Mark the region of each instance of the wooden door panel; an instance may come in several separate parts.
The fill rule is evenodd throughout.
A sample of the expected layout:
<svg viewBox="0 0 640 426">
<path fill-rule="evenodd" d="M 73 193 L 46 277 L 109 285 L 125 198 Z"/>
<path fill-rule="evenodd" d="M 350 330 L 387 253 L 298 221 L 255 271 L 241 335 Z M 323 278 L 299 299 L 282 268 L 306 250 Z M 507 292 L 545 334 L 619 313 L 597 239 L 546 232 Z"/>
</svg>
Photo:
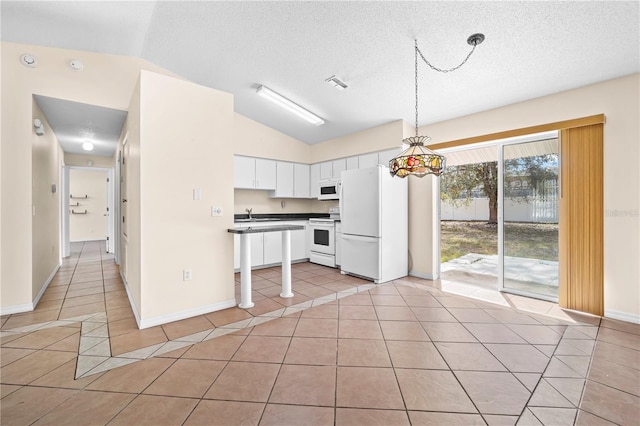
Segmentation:
<svg viewBox="0 0 640 426">
<path fill-rule="evenodd" d="M 559 242 L 559 278 L 560 282 L 559 295 L 559 306 L 566 308 L 586 312 L 602 316 L 604 312 L 603 287 L 604 276 L 603 223 L 604 210 L 603 195 L 603 124 L 561 130 L 561 175 Z"/>
</svg>

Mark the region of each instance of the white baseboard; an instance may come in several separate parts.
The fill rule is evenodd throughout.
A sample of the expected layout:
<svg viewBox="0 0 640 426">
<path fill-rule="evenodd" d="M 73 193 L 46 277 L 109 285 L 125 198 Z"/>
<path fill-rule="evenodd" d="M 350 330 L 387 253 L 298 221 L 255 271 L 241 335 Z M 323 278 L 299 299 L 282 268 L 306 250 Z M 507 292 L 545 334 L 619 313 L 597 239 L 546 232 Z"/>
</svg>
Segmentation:
<svg viewBox="0 0 640 426">
<path fill-rule="evenodd" d="M 0 315 L 5 316 L 3 315 L 8 315 L 27 312 L 33 311 L 34 307 L 33 308 L 33 303 L 26 303 L 28 304 L 17 305 L 4 307 L 0 307 Z"/>
<path fill-rule="evenodd" d="M 409 271 L 409 276 L 413 276 L 416 277 L 433 281 L 434 280 L 439 279 L 439 276 L 438 276 L 434 274 L 427 274 L 420 272 L 412 270 Z"/>
<path fill-rule="evenodd" d="M 60 263 L 56 265 L 56 266 L 47 279 L 45 283 L 36 297 L 33 302 L 33 306 L 35 310 L 35 308 L 39 302 L 44 293 L 47 289 L 49 285 L 59 270 L 59 269 L 61 265 Z"/>
<path fill-rule="evenodd" d="M 121 269 L 120 271 L 120 275 L 122 280 L 134 315 L 138 328 L 141 329 L 141 321 L 139 312 L 134 300 L 131 295 L 127 280 L 126 279 Z"/>
<path fill-rule="evenodd" d="M 0 307 L 0 315 L 7 315 L 28 312 L 33 311 L 37 305 L 46 290 L 60 268 L 61 264 L 59 262 L 56 266 L 47 279 L 38 294 L 31 303 L 24 304 L 5 307 Z"/>
<path fill-rule="evenodd" d="M 229 300 L 209 305 L 199 307 L 165 315 L 147 319 L 145 319 L 138 323 L 140 329 L 143 329 L 189 318 L 199 315 L 205 314 L 228 308 L 234 307 L 237 305 L 235 298 Z"/>
<path fill-rule="evenodd" d="M 640 314 L 633 314 L 609 309 L 605 309 L 605 317 L 608 318 L 619 320 L 632 323 L 640 324 Z"/>
<path fill-rule="evenodd" d="M 124 284 L 125 288 L 137 325 L 139 329 L 144 329 L 184 319 L 190 318 L 195 316 L 209 313 L 228 308 L 234 307 L 237 305 L 236 298 L 214 304 L 186 310 L 145 320 L 141 319 L 138 309 L 131 295 L 127 281 L 121 272 L 120 274 Z"/>
</svg>

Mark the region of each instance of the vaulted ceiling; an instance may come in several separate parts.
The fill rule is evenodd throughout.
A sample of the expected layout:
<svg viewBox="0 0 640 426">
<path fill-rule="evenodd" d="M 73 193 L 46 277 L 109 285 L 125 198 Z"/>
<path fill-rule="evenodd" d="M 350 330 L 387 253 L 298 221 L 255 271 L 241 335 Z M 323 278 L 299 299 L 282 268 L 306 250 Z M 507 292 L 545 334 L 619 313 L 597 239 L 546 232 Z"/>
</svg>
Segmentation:
<svg viewBox="0 0 640 426">
<path fill-rule="evenodd" d="M 1 39 L 5 41 L 142 57 L 194 82 L 235 94 L 235 111 L 311 145 L 398 119 L 414 123 L 414 38 L 418 40 L 425 57 L 436 66 L 447 69 L 460 63 L 471 49 L 466 40 L 472 33 L 481 32 L 487 37 L 463 67 L 452 73 L 439 73 L 419 63 L 420 126 L 639 72 L 640 68 L 639 1 L 558 2 L 530 1 L 465 2 L 457 1 L 399 2 L 323 1 L 301 2 L 125 1 L 37 2 L 1 1 Z M 322 126 L 310 125 L 266 102 L 255 94 L 258 85 L 265 85 L 327 120 Z M 340 92 L 324 81 L 335 74 L 350 87 Z"/>
</svg>

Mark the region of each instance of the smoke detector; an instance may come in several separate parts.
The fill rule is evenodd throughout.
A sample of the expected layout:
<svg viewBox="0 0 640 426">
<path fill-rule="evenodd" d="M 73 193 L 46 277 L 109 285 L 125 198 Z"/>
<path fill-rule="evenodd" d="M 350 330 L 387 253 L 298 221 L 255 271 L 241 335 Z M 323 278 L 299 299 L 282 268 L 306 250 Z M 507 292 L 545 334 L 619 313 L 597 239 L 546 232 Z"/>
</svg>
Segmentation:
<svg viewBox="0 0 640 426">
<path fill-rule="evenodd" d="M 71 60 L 69 64 L 70 68 L 75 71 L 82 71 L 83 69 L 83 64 L 80 60 L 74 59 L 75 60 Z"/>
<path fill-rule="evenodd" d="M 342 91 L 346 89 L 347 89 L 348 85 L 341 80 L 341 79 L 334 75 L 325 80 L 326 82 L 330 84 L 338 90 Z"/>
<path fill-rule="evenodd" d="M 37 67 L 38 63 L 38 61 L 36 57 L 30 54 L 23 54 L 20 59 L 21 63 L 25 66 L 33 68 Z"/>
</svg>

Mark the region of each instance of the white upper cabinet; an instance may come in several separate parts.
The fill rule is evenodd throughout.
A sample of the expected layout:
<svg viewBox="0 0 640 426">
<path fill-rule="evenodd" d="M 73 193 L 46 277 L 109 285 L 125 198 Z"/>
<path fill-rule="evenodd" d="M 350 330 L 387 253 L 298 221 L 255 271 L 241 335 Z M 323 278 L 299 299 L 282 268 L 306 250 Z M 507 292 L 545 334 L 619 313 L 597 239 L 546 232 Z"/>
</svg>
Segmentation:
<svg viewBox="0 0 640 426">
<path fill-rule="evenodd" d="M 332 161 L 328 161 L 326 162 L 320 163 L 320 179 L 329 179 L 333 177 L 333 163 Z"/>
<path fill-rule="evenodd" d="M 346 159 L 342 158 L 343 159 L 339 159 L 320 163 L 320 179 L 339 179 L 342 171 L 346 169 Z"/>
<path fill-rule="evenodd" d="M 310 198 L 310 166 L 306 164 L 283 162 L 277 162 L 277 185 L 276 190 L 270 193 L 270 197 L 279 198 Z"/>
<path fill-rule="evenodd" d="M 396 147 L 398 148 L 395 148 L 378 152 L 378 164 L 388 167 L 389 167 L 389 161 L 396 156 L 401 153 L 401 147 Z"/>
<path fill-rule="evenodd" d="M 255 189 L 255 159 L 250 157 L 234 156 L 234 187 L 242 189 Z"/>
<path fill-rule="evenodd" d="M 310 165 L 310 198 L 318 198 L 319 194 L 320 167 L 320 163 Z"/>
<path fill-rule="evenodd" d="M 375 152 L 374 153 L 364 154 L 358 156 L 359 166 L 360 169 L 371 167 L 378 165 L 378 154 L 379 153 Z"/>
<path fill-rule="evenodd" d="M 272 196 L 279 197 L 285 197 L 290 198 L 294 196 L 294 164 L 286 162 L 277 162 L 277 182 L 275 194 Z"/>
<path fill-rule="evenodd" d="M 250 157 L 238 156 L 234 156 L 234 188 L 243 189 L 255 189 L 276 190 L 276 162 L 272 160 L 259 159 Z"/>
<path fill-rule="evenodd" d="M 332 163 L 333 175 L 331 176 L 335 179 L 340 179 L 341 177 L 341 172 L 345 170 L 346 168 L 346 159 L 342 158 L 342 159 L 333 160 Z"/>
<path fill-rule="evenodd" d="M 359 160 L 358 156 L 351 156 L 353 157 L 348 157 L 346 160 L 346 168 L 347 170 L 351 170 L 358 169 L 359 167 Z"/>
<path fill-rule="evenodd" d="M 293 196 L 296 198 L 310 198 L 310 166 L 306 164 L 295 163 L 293 166 Z"/>
<path fill-rule="evenodd" d="M 256 178 L 256 182 L 255 189 L 276 190 L 277 180 L 276 161 L 256 158 L 255 161 Z"/>
</svg>

